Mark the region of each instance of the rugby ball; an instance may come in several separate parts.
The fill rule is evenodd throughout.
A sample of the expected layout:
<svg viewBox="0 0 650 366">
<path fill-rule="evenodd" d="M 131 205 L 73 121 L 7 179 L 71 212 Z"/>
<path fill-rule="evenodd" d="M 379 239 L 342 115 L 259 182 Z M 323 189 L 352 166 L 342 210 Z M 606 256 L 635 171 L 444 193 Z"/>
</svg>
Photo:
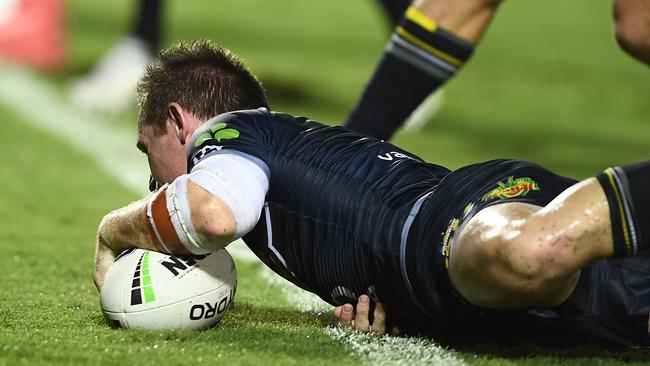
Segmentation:
<svg viewBox="0 0 650 366">
<path fill-rule="evenodd" d="M 225 249 L 205 255 L 186 257 L 176 257 L 149 250 L 136 249 L 122 253 L 109 268 L 100 292 L 100 303 L 104 315 L 113 326 L 140 329 L 203 329 L 214 325 L 221 320 L 232 303 L 236 290 L 237 281 L 236 270 L 233 260 Z"/>
</svg>

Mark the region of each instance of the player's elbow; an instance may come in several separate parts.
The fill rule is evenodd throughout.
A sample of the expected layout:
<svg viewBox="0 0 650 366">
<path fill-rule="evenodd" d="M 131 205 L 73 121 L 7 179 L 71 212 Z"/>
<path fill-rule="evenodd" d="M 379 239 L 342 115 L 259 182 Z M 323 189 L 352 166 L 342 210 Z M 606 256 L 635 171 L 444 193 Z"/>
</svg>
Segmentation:
<svg viewBox="0 0 650 366">
<path fill-rule="evenodd" d="M 228 208 L 222 204 L 213 202 L 202 204 L 196 211 L 196 216 L 193 211 L 192 219 L 194 227 L 205 249 L 209 251 L 217 250 L 224 247 L 233 240 L 236 229 L 236 225 Z"/>
<path fill-rule="evenodd" d="M 192 222 L 194 229 L 203 248 L 208 251 L 214 251 L 223 248 L 234 239 L 236 232 L 236 222 L 232 212 L 226 204 L 213 195 L 197 186 L 196 187 L 200 192 L 194 192 L 190 196 L 189 202 Z"/>
</svg>

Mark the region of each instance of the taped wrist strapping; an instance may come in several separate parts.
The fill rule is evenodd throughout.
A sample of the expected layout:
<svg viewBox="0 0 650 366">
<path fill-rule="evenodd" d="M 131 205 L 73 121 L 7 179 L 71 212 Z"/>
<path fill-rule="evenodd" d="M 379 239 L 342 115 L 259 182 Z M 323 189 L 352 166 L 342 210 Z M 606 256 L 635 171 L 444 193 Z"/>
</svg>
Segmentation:
<svg viewBox="0 0 650 366">
<path fill-rule="evenodd" d="M 645 162 L 619 167 L 609 168 L 596 177 L 603 188 L 609 205 L 614 247 L 614 257 L 625 257 L 632 256 L 650 249 L 650 160 Z"/>
<path fill-rule="evenodd" d="M 170 185 L 164 186 L 157 192 L 152 195 L 145 210 L 145 219 L 146 225 L 149 230 L 154 247 L 158 251 L 176 255 L 184 255 L 203 254 L 208 253 L 201 244 L 192 226 L 189 210 L 187 206 L 186 191 L 186 186 L 187 176 L 181 176 Z"/>
</svg>

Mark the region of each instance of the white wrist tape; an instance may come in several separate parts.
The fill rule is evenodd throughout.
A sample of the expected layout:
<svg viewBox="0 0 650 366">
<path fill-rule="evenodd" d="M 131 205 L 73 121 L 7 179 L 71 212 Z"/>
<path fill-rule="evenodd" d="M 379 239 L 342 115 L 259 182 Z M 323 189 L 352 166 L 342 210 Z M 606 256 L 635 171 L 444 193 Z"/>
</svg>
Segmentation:
<svg viewBox="0 0 650 366">
<path fill-rule="evenodd" d="M 179 208 L 178 202 L 175 198 L 176 194 L 176 181 L 169 185 L 165 185 L 152 194 L 145 209 L 145 223 L 150 234 L 153 246 L 156 250 L 176 255 L 185 255 L 205 253 L 205 251 L 199 252 L 193 249 L 192 243 L 194 243 L 188 229 L 184 225 L 182 215 L 183 210 Z"/>
<path fill-rule="evenodd" d="M 188 175 L 182 175 L 175 180 L 167 189 L 167 206 L 171 221 L 178 237 L 185 248 L 193 254 L 205 254 L 210 252 L 205 249 L 204 245 L 200 240 L 192 224 L 191 215 L 187 194 L 187 187 Z"/>
</svg>

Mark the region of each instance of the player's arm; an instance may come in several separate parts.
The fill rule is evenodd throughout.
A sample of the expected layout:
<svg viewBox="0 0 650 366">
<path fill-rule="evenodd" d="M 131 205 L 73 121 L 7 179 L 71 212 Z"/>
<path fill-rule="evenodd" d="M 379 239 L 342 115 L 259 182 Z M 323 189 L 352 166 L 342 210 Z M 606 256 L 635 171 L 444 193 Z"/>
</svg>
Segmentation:
<svg viewBox="0 0 650 366">
<path fill-rule="evenodd" d="M 182 175 L 144 200 L 140 200 L 106 215 L 99 227 L 97 241 L 96 267 L 94 277 L 97 287 L 101 288 L 106 271 L 121 251 L 133 247 L 154 250 L 176 255 L 203 254 L 223 248 L 232 241 L 242 236 L 253 228 L 259 219 L 269 182 L 268 169 L 264 163 L 253 157 L 245 154 L 225 153 L 207 158 L 196 166 L 190 174 Z"/>
<path fill-rule="evenodd" d="M 650 1 L 646 0 L 614 0 L 614 14 L 616 29 L 616 38 L 620 46 L 627 52 L 634 57 L 645 63 L 650 65 Z"/>
<path fill-rule="evenodd" d="M 168 187 L 164 187 L 149 198 L 134 202 L 127 206 L 114 211 L 106 215 L 100 224 L 96 240 L 96 266 L 94 277 L 96 287 L 101 288 L 105 274 L 117 255 L 128 248 L 136 248 L 149 249 L 177 255 L 193 255 L 177 238 L 165 237 L 166 244 L 162 245 L 161 240 L 157 238 L 155 230 L 162 231 L 173 227 L 168 211 L 149 217 L 146 212 L 151 209 L 152 204 L 166 195 Z M 192 225 L 198 242 L 204 243 L 205 251 L 210 251 L 225 247 L 232 239 L 236 230 L 235 220 L 231 211 L 220 199 L 199 186 L 190 181 L 187 185 L 187 200 L 192 219 Z M 161 226 L 154 229 L 151 224 L 152 220 Z M 163 235 L 171 235 L 168 230 Z"/>
</svg>

